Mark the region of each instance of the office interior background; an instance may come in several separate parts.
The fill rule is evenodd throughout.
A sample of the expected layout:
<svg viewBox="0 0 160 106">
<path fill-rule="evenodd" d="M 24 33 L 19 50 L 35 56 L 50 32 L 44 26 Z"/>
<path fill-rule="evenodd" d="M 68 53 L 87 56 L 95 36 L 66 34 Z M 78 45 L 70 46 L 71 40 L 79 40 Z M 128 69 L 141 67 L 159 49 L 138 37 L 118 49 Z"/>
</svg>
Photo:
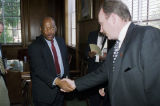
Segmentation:
<svg viewBox="0 0 160 106">
<path fill-rule="evenodd" d="M 84 57 L 85 49 L 87 44 L 87 40 L 89 32 L 93 31 L 98 29 L 99 24 L 98 23 L 98 14 L 99 8 L 104 1 L 105 0 L 0 0 L 0 19 L 4 24 L 4 34 L 0 37 L 0 41 L 2 44 L 2 49 L 3 55 L 6 61 L 11 63 L 5 63 L 10 66 L 12 70 L 8 77 L 11 77 L 12 83 L 8 78 L 8 86 L 10 87 L 16 86 L 16 77 L 19 77 L 19 79 L 23 79 L 17 85 L 21 86 L 22 83 L 25 84 L 27 83 L 25 90 L 26 90 L 26 94 L 15 94 L 15 88 L 8 88 L 9 90 L 10 98 L 12 103 L 24 102 L 30 104 L 31 94 L 30 88 L 31 81 L 28 77 L 30 72 L 29 67 L 28 49 L 28 45 L 36 39 L 36 37 L 40 35 L 40 24 L 42 20 L 45 16 L 50 16 L 54 18 L 57 26 L 57 31 L 56 35 L 64 38 L 67 46 L 70 57 L 70 74 L 72 79 L 75 79 L 84 75 L 87 74 L 87 62 Z M 160 28 L 160 0 L 122 0 L 128 7 L 132 16 L 132 21 L 137 24 L 144 25 L 150 25 L 155 27 Z M 16 75 L 11 72 L 14 70 L 19 71 L 19 75 Z M 23 96 L 26 100 L 19 99 L 17 95 Z M 23 88 L 17 88 L 17 91 L 21 91 Z"/>
</svg>

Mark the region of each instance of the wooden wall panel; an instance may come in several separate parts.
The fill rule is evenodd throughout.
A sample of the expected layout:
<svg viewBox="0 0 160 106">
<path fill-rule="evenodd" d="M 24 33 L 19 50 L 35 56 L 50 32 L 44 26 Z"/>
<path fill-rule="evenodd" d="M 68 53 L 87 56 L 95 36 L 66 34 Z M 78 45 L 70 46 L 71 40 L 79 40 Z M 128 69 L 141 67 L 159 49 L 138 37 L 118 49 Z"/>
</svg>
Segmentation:
<svg viewBox="0 0 160 106">
<path fill-rule="evenodd" d="M 30 6 L 29 11 L 29 17 L 28 17 L 30 21 L 29 22 L 30 27 L 29 42 L 31 41 L 41 34 L 40 29 L 40 23 L 43 17 L 48 16 L 48 4 L 47 0 L 30 0 L 29 3 L 29 8 Z"/>
<path fill-rule="evenodd" d="M 21 4 L 22 8 L 21 10 L 22 14 L 22 35 L 23 33 L 22 37 L 23 41 L 22 45 L 18 46 L 3 46 L 4 53 L 5 53 L 7 58 L 16 58 L 19 49 L 27 48 L 27 47 L 40 33 L 40 23 L 43 17 L 47 16 L 51 16 L 55 18 L 56 24 L 58 29 L 57 34 L 58 35 L 64 37 L 64 26 L 65 22 L 64 21 L 65 17 L 64 8 L 64 0 L 21 0 Z M 79 56 L 79 54 L 83 54 L 87 43 L 87 40 L 89 32 L 92 31 L 96 30 L 98 28 L 98 24 L 97 21 L 98 17 L 97 17 L 100 5 L 103 0 L 93 0 L 93 19 L 91 20 L 77 22 L 77 38 L 76 57 L 76 64 L 80 64 L 78 62 L 80 61 Z"/>
<path fill-rule="evenodd" d="M 100 0 L 93 0 L 93 16 L 94 16 L 92 20 L 82 21 L 77 22 L 78 26 L 78 30 L 77 28 L 78 32 L 78 39 L 79 37 L 78 41 L 79 45 L 79 50 L 81 50 L 81 52 L 84 52 L 86 44 L 87 44 L 87 41 L 89 32 L 93 31 L 98 29 L 98 14 L 100 5 L 102 0 L 98 1 Z"/>
<path fill-rule="evenodd" d="M 97 30 L 98 28 L 99 23 L 98 22 L 98 14 L 100 5 L 102 1 L 103 0 L 98 1 L 100 0 L 93 0 L 93 16 L 94 16 L 92 20 L 83 21 L 79 21 L 78 23 L 79 27 L 78 32 L 79 40 L 78 38 L 79 45 L 80 49 L 79 47 L 80 50 L 84 50 L 84 46 L 86 46 L 89 32 Z"/>
<path fill-rule="evenodd" d="M 12 45 L 13 46 L 9 45 L 11 46 L 2 46 L 3 57 L 7 58 L 8 59 L 17 59 L 18 55 L 18 50 L 24 48 L 22 46 L 18 46 Z"/>
<path fill-rule="evenodd" d="M 46 16 L 52 16 L 55 18 L 57 27 L 58 29 L 57 34 L 61 36 L 64 36 L 64 0 L 21 0 L 21 11 L 22 29 L 22 41 L 23 41 L 21 45 L 13 45 L 3 46 L 3 53 L 5 56 L 6 57 L 11 59 L 14 58 L 14 59 L 17 58 L 17 54 L 19 49 L 27 48 L 27 47 L 32 41 L 36 39 L 36 37 L 40 35 L 40 24 L 42 19 Z"/>
<path fill-rule="evenodd" d="M 53 17 L 55 19 L 57 27 L 57 31 L 56 35 L 60 36 L 65 37 L 64 34 L 64 29 L 65 31 L 64 27 L 65 29 L 64 25 L 65 27 L 65 21 L 64 23 L 65 19 L 65 10 L 64 12 L 65 7 L 64 0 L 49 0 L 49 15 Z"/>
<path fill-rule="evenodd" d="M 77 35 L 77 40 L 76 55 L 77 53 L 76 61 L 77 65 L 76 65 L 79 70 L 80 63 L 78 62 L 80 62 L 82 58 L 84 58 L 85 49 L 87 45 L 88 36 L 89 32 L 94 31 L 98 29 L 98 24 L 99 26 L 98 21 L 98 14 L 101 3 L 105 0 L 93 0 L 93 18 L 92 20 L 82 21 L 77 21 L 77 32 L 78 30 Z M 77 5 L 79 5 L 78 3 Z"/>
</svg>

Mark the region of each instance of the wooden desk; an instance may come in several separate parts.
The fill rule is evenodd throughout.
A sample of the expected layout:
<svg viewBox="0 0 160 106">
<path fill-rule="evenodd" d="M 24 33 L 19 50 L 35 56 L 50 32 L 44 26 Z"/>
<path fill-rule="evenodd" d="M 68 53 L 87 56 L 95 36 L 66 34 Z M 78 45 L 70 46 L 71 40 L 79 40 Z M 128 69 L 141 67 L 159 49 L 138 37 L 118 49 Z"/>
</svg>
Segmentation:
<svg viewBox="0 0 160 106">
<path fill-rule="evenodd" d="M 29 63 L 27 62 L 23 62 L 23 72 L 21 72 L 25 74 L 25 72 L 27 72 L 30 74 Z M 26 73 L 26 74 L 27 74 L 28 73 Z"/>
<path fill-rule="evenodd" d="M 30 80 L 31 82 L 31 79 L 30 72 L 21 72 L 21 78 L 25 80 Z"/>
<path fill-rule="evenodd" d="M 32 87 L 32 84 L 31 79 L 30 72 L 21 72 L 21 76 L 22 80 L 27 84 L 25 84 L 26 88 L 25 86 L 26 91 L 25 89 L 26 93 L 26 95 L 25 95 L 27 100 L 26 101 L 27 106 L 28 105 L 32 105 L 32 89 L 31 91 Z"/>
</svg>

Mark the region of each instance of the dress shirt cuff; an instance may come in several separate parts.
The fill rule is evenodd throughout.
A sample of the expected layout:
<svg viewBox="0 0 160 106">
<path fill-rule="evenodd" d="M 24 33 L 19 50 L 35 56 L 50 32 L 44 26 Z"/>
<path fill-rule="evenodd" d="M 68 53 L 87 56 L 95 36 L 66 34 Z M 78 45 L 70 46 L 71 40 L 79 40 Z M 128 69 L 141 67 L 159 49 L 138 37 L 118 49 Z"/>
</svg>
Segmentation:
<svg viewBox="0 0 160 106">
<path fill-rule="evenodd" d="M 64 78 L 68 78 L 68 76 L 64 77 L 61 77 L 63 78 L 57 77 L 55 78 L 52 84 L 52 85 L 56 86 L 55 81 L 57 78 L 61 78 L 60 79 Z"/>
<path fill-rule="evenodd" d="M 58 77 L 56 77 L 53 82 L 52 85 L 56 86 L 55 81 Z"/>
<path fill-rule="evenodd" d="M 96 55 L 96 57 L 95 62 L 99 62 L 99 55 Z"/>
</svg>

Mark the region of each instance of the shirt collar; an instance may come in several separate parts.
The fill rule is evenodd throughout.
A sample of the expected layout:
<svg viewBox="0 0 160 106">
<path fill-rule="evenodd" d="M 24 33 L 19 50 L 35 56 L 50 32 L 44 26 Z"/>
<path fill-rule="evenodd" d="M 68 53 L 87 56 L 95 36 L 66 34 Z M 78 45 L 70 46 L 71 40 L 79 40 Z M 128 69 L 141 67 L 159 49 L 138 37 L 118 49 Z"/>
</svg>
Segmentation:
<svg viewBox="0 0 160 106">
<path fill-rule="evenodd" d="M 51 41 L 50 41 L 45 38 L 45 39 L 48 44 L 50 44 Z M 55 36 L 53 39 L 54 43 L 56 39 L 55 40 Z"/>
<path fill-rule="evenodd" d="M 119 49 L 120 48 L 123 42 L 126 35 L 128 29 L 131 23 L 131 21 L 130 21 L 121 29 L 118 39 L 120 41 L 119 45 Z"/>
</svg>

